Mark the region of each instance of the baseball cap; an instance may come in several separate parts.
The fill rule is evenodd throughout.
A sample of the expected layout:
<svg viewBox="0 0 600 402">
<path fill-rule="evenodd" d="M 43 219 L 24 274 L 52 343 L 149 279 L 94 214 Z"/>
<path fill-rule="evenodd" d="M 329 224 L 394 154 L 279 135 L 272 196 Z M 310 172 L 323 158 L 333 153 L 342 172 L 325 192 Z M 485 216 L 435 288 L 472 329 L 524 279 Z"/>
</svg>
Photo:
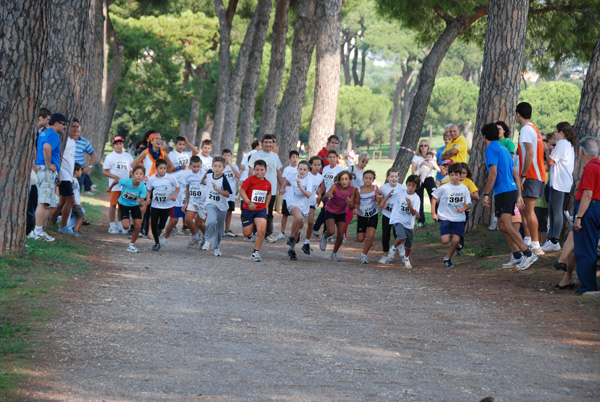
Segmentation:
<svg viewBox="0 0 600 402">
<path fill-rule="evenodd" d="M 53 123 L 61 121 L 64 122 L 68 123 L 71 121 L 69 120 L 68 120 L 66 116 L 60 113 L 55 113 L 51 115 L 49 124 L 52 125 L 53 125 Z"/>
<path fill-rule="evenodd" d="M 114 144 L 119 141 L 124 143 L 124 140 L 122 136 L 115 136 L 112 140 L 112 144 Z"/>
<path fill-rule="evenodd" d="M 453 160 L 451 159 L 446 159 L 448 160 L 444 160 L 442 164 L 442 166 L 444 166 L 449 165 L 453 163 Z"/>
</svg>

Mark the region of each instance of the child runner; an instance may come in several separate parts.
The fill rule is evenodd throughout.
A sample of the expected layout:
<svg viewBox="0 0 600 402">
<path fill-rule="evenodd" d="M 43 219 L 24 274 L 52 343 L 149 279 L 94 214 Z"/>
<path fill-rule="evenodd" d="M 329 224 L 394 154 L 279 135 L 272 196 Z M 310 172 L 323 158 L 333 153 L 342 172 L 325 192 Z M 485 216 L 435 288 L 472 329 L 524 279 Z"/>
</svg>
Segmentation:
<svg viewBox="0 0 600 402">
<path fill-rule="evenodd" d="M 369 264 L 367 255 L 371 247 L 378 222 L 379 216 L 379 207 L 378 203 L 382 197 L 382 191 L 373 183 L 376 177 L 375 171 L 369 170 L 365 170 L 362 176 L 363 185 L 358 189 L 359 197 L 359 202 L 354 209 L 354 215 L 357 215 L 357 241 L 362 243 L 364 241 L 363 251 L 359 260 L 361 264 Z"/>
<path fill-rule="evenodd" d="M 289 175 L 293 173 L 297 173 L 297 168 L 299 161 L 299 154 L 296 150 L 289 151 L 289 157 L 290 165 L 286 166 L 283 171 L 282 176 L 285 179 Z M 274 239 L 279 240 L 285 239 L 285 230 L 287 223 L 288 217 L 291 214 L 286 202 L 286 198 L 285 195 L 282 204 L 281 232 Z M 284 194 L 284 191 L 280 190 L 280 193 Z"/>
<path fill-rule="evenodd" d="M 71 211 L 71 215 L 76 219 L 76 222 L 73 229 L 73 233 L 77 236 L 85 238 L 87 236 L 82 233 L 81 230 L 85 216 L 83 209 L 81 205 L 81 197 L 79 183 L 78 179 L 83 175 L 83 167 L 79 163 L 75 163 L 72 184 L 73 182 L 74 204 Z"/>
<path fill-rule="evenodd" d="M 409 258 L 413 243 L 414 237 L 414 228 L 415 220 L 419 217 L 420 198 L 416 192 L 420 184 L 420 177 L 416 175 L 412 175 L 407 178 L 406 188 L 402 189 L 398 189 L 398 194 L 395 198 L 394 204 L 390 215 L 389 222 L 393 227 L 396 240 L 389 250 L 387 258 L 387 262 L 391 263 L 394 259 L 396 250 L 403 244 L 404 246 L 401 250 L 400 254 L 403 258 L 404 267 L 408 269 L 412 268 Z"/>
<path fill-rule="evenodd" d="M 382 245 L 384 254 L 378 262 L 383 264 L 391 262 L 388 259 L 388 252 L 390 248 L 390 241 L 391 233 L 393 229 L 390 223 L 391 212 L 399 194 L 406 189 L 404 186 L 398 183 L 398 170 L 395 168 L 389 168 L 386 174 L 386 183 L 380 188 L 383 197 L 381 200 L 379 205 L 382 211 Z M 400 255 L 403 256 L 404 249 L 400 249 Z"/>
<path fill-rule="evenodd" d="M 178 136 L 175 140 L 175 149 L 168 154 L 169 157 L 175 167 L 180 166 L 180 170 L 187 170 L 190 164 L 190 160 L 191 156 L 198 154 L 200 151 L 190 142 L 189 142 L 185 136 Z M 191 148 L 192 152 L 185 151 L 186 144 Z"/>
<path fill-rule="evenodd" d="M 334 149 L 327 152 L 327 159 L 328 165 L 324 167 L 322 171 L 323 181 L 323 194 L 326 194 L 332 187 L 335 179 L 340 172 L 344 171 L 344 168 L 338 165 L 338 154 Z M 315 223 L 314 226 L 313 236 L 319 237 L 318 232 L 322 224 L 324 224 L 326 220 L 325 216 L 326 212 L 325 206 L 327 201 L 326 197 L 323 201 L 323 205 Z M 323 232 L 327 231 L 326 226 Z"/>
<path fill-rule="evenodd" d="M 142 221 L 142 217 L 147 205 L 144 201 L 147 194 L 147 190 L 146 186 L 142 181 L 145 176 L 145 168 L 141 165 L 133 167 L 132 178 L 116 180 L 108 187 L 107 191 L 111 192 L 111 187 L 118 184 L 122 187 L 121 194 L 118 201 L 120 217 L 123 227 L 128 231 L 130 224 L 130 215 L 133 220 L 133 225 L 134 229 L 127 250 L 128 252 L 139 253 L 139 250 L 134 246 L 140 232 Z"/>
<path fill-rule="evenodd" d="M 230 149 L 224 149 L 221 154 L 225 160 L 226 166 L 223 173 L 228 181 L 231 191 L 231 193 L 228 199 L 228 208 L 225 220 L 225 228 L 224 237 L 237 237 L 237 235 L 230 229 L 232 214 L 235 210 L 235 199 L 237 192 L 237 180 L 241 177 L 238 166 L 232 163 L 232 153 Z"/>
<path fill-rule="evenodd" d="M 163 237 L 168 239 L 167 234 L 176 233 L 177 231 L 176 225 L 179 219 L 184 217 L 184 215 L 180 209 L 184 202 L 185 193 L 183 190 L 186 184 L 185 184 L 184 180 L 186 176 L 185 172 L 188 170 L 190 163 L 190 159 L 192 155 L 197 155 L 200 151 L 184 136 L 178 136 L 175 140 L 175 149 L 168 154 L 169 157 L 175 167 L 175 168 L 179 167 L 178 171 L 173 172 L 180 184 L 182 190 L 179 194 L 178 199 L 171 213 L 169 222 L 165 231 L 165 237 Z M 184 220 L 183 225 L 183 233 L 189 236 L 190 232 Z M 186 145 L 188 145 L 192 151 L 192 152 L 185 151 Z"/>
<path fill-rule="evenodd" d="M 431 209 L 432 219 L 437 220 L 439 215 L 440 224 L 441 240 L 443 244 L 449 244 L 452 233 L 454 235 L 447 254 L 443 261 L 445 266 L 450 267 L 454 267 L 451 258 L 458 247 L 460 240 L 464 235 L 464 226 L 466 219 L 465 211 L 471 209 L 471 202 L 470 191 L 465 185 L 460 182 L 462 167 L 460 163 L 454 163 L 447 167 L 451 181 L 442 185 L 433 192 Z M 439 209 L 436 214 L 435 206 L 439 201 Z"/>
<path fill-rule="evenodd" d="M 343 234 L 345 230 L 346 208 L 348 205 L 352 210 L 358 203 L 359 195 L 357 189 L 351 185 L 351 180 L 353 179 L 353 175 L 347 171 L 341 171 L 334 179 L 334 183 L 324 197 L 328 201 L 325 206 L 326 222 L 326 229 L 320 240 L 320 250 L 326 251 L 327 238 L 335 234 L 337 228 L 337 236 L 332 253 L 329 259 L 337 262 L 341 261 L 337 254 L 343 240 Z M 329 150 L 328 157 L 333 154 Z"/>
<path fill-rule="evenodd" d="M 103 175 L 109 178 L 109 187 L 114 181 L 129 178 L 133 159 L 131 155 L 123 151 L 124 143 L 124 139 L 120 136 L 116 136 L 112 139 L 113 151 L 107 155 L 104 162 L 102 171 Z M 108 233 L 112 234 L 123 233 L 123 228 L 120 219 L 117 219 L 116 212 L 121 191 L 121 186 L 115 185 L 110 193 L 109 208 L 109 228 Z"/>
<path fill-rule="evenodd" d="M 295 245 L 299 241 L 304 219 L 309 214 L 310 206 L 310 199 L 313 193 L 312 175 L 309 174 L 309 164 L 305 161 L 301 161 L 297 166 L 297 172 L 291 172 L 284 180 L 282 184 L 281 191 L 284 195 L 284 201 L 287 209 L 294 219 L 292 226 L 291 235 L 286 244 L 290 246 L 288 253 L 291 260 L 297 260 L 295 249 Z"/>
<path fill-rule="evenodd" d="M 313 185 L 311 198 L 309 200 L 310 209 L 309 210 L 308 220 L 306 236 L 302 250 L 305 254 L 310 255 L 311 250 L 309 244 L 311 235 L 313 231 L 314 221 L 314 216 L 317 205 L 320 203 L 324 186 L 322 186 L 323 181 L 323 177 L 320 173 L 323 167 L 323 160 L 318 156 L 314 156 L 310 158 L 309 162 L 311 169 L 310 175 L 312 180 Z"/>
<path fill-rule="evenodd" d="M 185 179 L 186 186 L 185 195 L 185 203 L 181 210 L 185 213 L 185 220 L 187 226 L 191 232 L 192 236 L 188 243 L 188 247 L 193 247 L 201 243 L 201 234 L 204 234 L 206 230 L 205 224 L 206 214 L 205 200 L 206 196 L 206 190 L 203 181 L 204 176 L 206 172 L 202 168 L 202 164 L 199 156 L 195 155 L 190 158 L 190 170 L 187 171 Z"/>
<path fill-rule="evenodd" d="M 254 240 L 254 248 L 250 258 L 254 261 L 260 262 L 261 258 L 259 252 L 261 246 L 265 238 L 267 223 L 267 206 L 269 205 L 271 197 L 271 184 L 265 177 L 267 170 L 267 163 L 263 160 L 255 160 L 253 168 L 253 175 L 249 177 L 242 183 L 241 188 L 240 195 L 243 201 L 241 213 L 241 217 L 243 230 L 243 235 L 247 237 L 251 236 L 256 225 L 256 234 Z"/>
<path fill-rule="evenodd" d="M 212 151 L 212 145 L 211 140 L 207 139 L 206 139 L 202 141 L 201 146 L 201 152 L 199 156 L 201 160 L 203 169 L 207 171 L 211 169 L 212 167 L 213 157 L 211 156 L 210 155 Z"/>
<path fill-rule="evenodd" d="M 150 218 L 152 234 L 156 243 L 151 250 L 155 251 L 159 251 L 161 246 L 159 237 L 167 222 L 168 217 L 180 191 L 180 186 L 178 180 L 172 175 L 167 173 L 167 161 L 163 159 L 158 159 L 155 165 L 156 173 L 149 178 L 146 185 L 148 193 L 146 198 L 151 199 L 151 213 Z"/>
<path fill-rule="evenodd" d="M 207 193 L 206 198 L 206 208 L 207 214 L 205 242 L 202 248 L 204 250 L 209 250 L 211 241 L 214 256 L 221 256 L 220 246 L 220 242 L 223 236 L 226 213 L 229 208 L 228 199 L 232 192 L 228 181 L 223 173 L 226 163 L 224 158 L 218 156 L 213 158 L 212 169 L 208 171 L 205 177 L 206 189 Z"/>
</svg>

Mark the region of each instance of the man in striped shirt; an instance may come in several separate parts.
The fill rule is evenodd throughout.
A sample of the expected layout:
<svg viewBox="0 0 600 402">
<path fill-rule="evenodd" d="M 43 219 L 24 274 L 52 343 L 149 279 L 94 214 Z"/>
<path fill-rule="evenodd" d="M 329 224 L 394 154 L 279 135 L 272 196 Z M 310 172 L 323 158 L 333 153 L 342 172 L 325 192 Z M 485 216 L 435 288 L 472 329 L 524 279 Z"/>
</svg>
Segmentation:
<svg viewBox="0 0 600 402">
<path fill-rule="evenodd" d="M 83 166 L 83 174 L 78 179 L 80 188 L 87 192 L 91 192 L 92 190 L 93 183 L 88 173 L 91 171 L 96 161 L 96 156 L 94 149 L 89 141 L 79 135 L 78 141 L 76 141 L 75 162 Z M 89 164 L 86 165 L 85 160 L 85 154 L 90 155 L 90 159 Z M 73 119 L 73 122 L 77 122 L 79 125 L 79 134 L 81 133 L 81 125 L 77 119 Z"/>
</svg>

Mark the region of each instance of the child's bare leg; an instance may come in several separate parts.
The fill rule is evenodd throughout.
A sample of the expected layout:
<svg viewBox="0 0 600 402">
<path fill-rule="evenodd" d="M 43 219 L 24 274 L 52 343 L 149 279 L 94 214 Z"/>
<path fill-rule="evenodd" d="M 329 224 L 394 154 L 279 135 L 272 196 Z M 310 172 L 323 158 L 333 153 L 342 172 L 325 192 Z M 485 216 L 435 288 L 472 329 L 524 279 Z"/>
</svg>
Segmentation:
<svg viewBox="0 0 600 402">
<path fill-rule="evenodd" d="M 80 231 L 83 224 L 83 219 L 81 218 L 76 220 L 76 223 L 73 230 L 76 231 Z"/>
<path fill-rule="evenodd" d="M 369 227 L 367 229 L 366 236 L 366 240 L 363 249 L 363 254 L 368 254 L 373 242 L 375 232 L 375 228 Z"/>
<path fill-rule="evenodd" d="M 225 232 L 229 232 L 230 230 L 232 215 L 232 211 L 230 211 L 228 210 L 226 215 L 225 224 Z"/>
<path fill-rule="evenodd" d="M 324 234 L 324 237 L 328 238 L 334 234 L 336 229 L 336 225 L 334 219 L 327 219 L 325 227 L 326 227 L 326 230 Z"/>
<path fill-rule="evenodd" d="M 281 233 L 285 233 L 285 229 L 287 225 L 288 216 L 282 214 L 281 223 Z"/>
<path fill-rule="evenodd" d="M 117 206 L 115 205 L 111 205 L 109 208 L 109 222 L 112 223 L 116 223 L 116 212 Z"/>
<path fill-rule="evenodd" d="M 165 238 L 170 238 L 171 235 L 173 230 L 177 224 L 179 220 L 179 218 L 169 218 L 169 221 L 165 230 L 164 237 Z"/>
<path fill-rule="evenodd" d="M 262 245 L 263 242 L 265 237 L 267 224 L 267 220 L 264 218 L 255 218 L 254 221 L 254 225 L 256 225 L 257 232 L 256 233 L 255 240 L 255 244 L 254 249 L 259 250 Z M 248 236 L 250 235 L 249 233 Z"/>
<path fill-rule="evenodd" d="M 309 208 L 309 213 L 307 225 L 306 236 L 306 240 L 310 240 L 314 226 L 314 219 L 315 209 L 311 208 Z"/>
<path fill-rule="evenodd" d="M 184 220 L 186 225 L 192 234 L 192 236 L 195 236 L 198 232 L 198 228 L 195 223 L 194 220 L 195 215 L 196 217 L 196 212 L 190 211 L 186 211 Z"/>
<path fill-rule="evenodd" d="M 250 224 L 250 225 L 243 227 L 242 232 L 245 237 L 247 237 L 251 236 L 254 230 L 254 224 Z"/>
<path fill-rule="evenodd" d="M 344 222 L 337 222 L 336 225 L 337 231 L 337 235 L 336 240 L 334 246 L 333 252 L 336 253 L 339 249 L 340 248 L 343 241 L 343 235 L 346 228 L 346 223 Z M 328 222 L 329 224 L 329 219 Z"/>
<path fill-rule="evenodd" d="M 365 239 L 365 233 L 363 232 L 359 232 L 355 235 L 357 236 L 357 241 L 362 243 Z"/>
<path fill-rule="evenodd" d="M 134 244 L 136 241 L 139 235 L 142 223 L 142 219 L 134 219 L 133 222 L 134 228 L 130 242 L 130 243 Z M 129 219 L 123 220 L 122 221 L 123 226 L 125 229 L 125 224 L 127 224 L 127 230 L 129 227 Z"/>
<path fill-rule="evenodd" d="M 446 259 L 450 259 L 458 247 L 458 245 L 460 241 L 460 236 L 454 235 L 452 239 L 448 253 L 446 257 Z"/>
<path fill-rule="evenodd" d="M 300 208 L 293 208 L 292 211 L 291 210 L 294 220 L 292 226 L 291 235 L 294 239 L 293 246 L 292 244 L 291 248 L 294 248 L 296 243 L 295 239 L 296 240 L 298 236 L 298 232 L 302 229 L 304 223 L 302 214 L 299 209 Z"/>
</svg>

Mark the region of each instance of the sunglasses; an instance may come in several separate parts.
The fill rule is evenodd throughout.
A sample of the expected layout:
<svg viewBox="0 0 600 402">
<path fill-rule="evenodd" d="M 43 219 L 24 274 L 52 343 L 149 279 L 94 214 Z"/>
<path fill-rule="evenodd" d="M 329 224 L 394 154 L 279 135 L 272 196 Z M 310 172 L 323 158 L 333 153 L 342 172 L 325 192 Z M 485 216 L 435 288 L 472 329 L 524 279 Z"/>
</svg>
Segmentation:
<svg viewBox="0 0 600 402">
<path fill-rule="evenodd" d="M 421 144 L 420 147 L 429 147 L 429 146 L 425 144 Z"/>
</svg>

